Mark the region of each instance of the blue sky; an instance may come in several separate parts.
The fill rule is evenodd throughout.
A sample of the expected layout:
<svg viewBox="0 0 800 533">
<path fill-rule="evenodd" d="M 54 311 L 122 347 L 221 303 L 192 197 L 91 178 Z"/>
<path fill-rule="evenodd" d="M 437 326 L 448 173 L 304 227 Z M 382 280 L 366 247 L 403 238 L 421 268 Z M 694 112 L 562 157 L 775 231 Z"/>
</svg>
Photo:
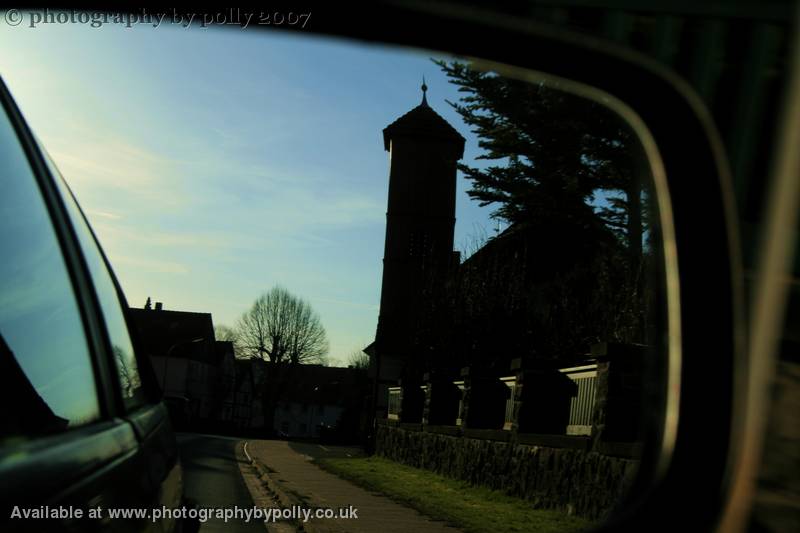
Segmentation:
<svg viewBox="0 0 800 533">
<path fill-rule="evenodd" d="M 131 305 L 141 307 L 148 296 L 170 309 L 213 313 L 214 324 L 232 325 L 260 293 L 278 284 L 309 301 L 321 317 L 330 339 L 332 363 L 344 363 L 349 353 L 371 341 L 377 323 L 388 185 L 388 154 L 383 150 L 381 130 L 420 101 L 421 76 L 426 75 L 429 104 L 467 138 L 464 161 L 471 163 L 478 154 L 477 141 L 445 102 L 459 96 L 425 52 L 382 48 L 268 31 L 133 26 L 46 25 L 28 29 L 25 24 L 0 31 L 0 73 L 32 126 L 74 190 L 113 265 Z M 463 248 L 476 234 L 492 232 L 487 209 L 481 209 L 464 194 L 469 184 L 459 175 L 455 249 Z"/>
</svg>

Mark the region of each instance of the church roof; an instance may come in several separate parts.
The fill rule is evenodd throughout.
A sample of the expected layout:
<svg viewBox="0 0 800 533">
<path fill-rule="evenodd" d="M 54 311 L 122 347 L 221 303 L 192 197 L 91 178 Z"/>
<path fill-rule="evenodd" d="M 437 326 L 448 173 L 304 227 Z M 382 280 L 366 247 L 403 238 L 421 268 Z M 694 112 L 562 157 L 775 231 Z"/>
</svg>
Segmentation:
<svg viewBox="0 0 800 533">
<path fill-rule="evenodd" d="M 383 130 L 384 147 L 388 152 L 391 139 L 399 136 L 426 137 L 444 140 L 449 140 L 460 146 L 460 150 L 463 154 L 464 137 L 443 118 L 432 109 L 424 98 L 422 103 L 397 119 Z"/>
</svg>

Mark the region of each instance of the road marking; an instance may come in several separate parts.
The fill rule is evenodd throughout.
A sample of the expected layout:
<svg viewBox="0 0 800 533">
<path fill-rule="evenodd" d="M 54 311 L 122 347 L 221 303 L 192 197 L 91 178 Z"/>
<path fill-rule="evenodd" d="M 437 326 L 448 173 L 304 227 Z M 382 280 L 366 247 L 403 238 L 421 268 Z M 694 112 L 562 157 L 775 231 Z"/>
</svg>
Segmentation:
<svg viewBox="0 0 800 533">
<path fill-rule="evenodd" d="M 252 463 L 253 461 L 249 454 L 247 450 L 248 442 L 249 441 L 245 441 L 244 444 L 243 449 L 244 453 L 248 460 L 248 462 Z"/>
<path fill-rule="evenodd" d="M 330 452 L 330 450 L 324 446 L 320 445 L 318 445 L 320 448 L 326 452 Z"/>
<path fill-rule="evenodd" d="M 223 440 L 236 441 L 241 441 L 242 439 L 238 437 L 233 437 L 229 436 L 201 433 L 179 432 L 175 432 L 176 437 L 180 440 L 184 440 L 189 439 L 195 437 L 203 437 Z"/>
</svg>

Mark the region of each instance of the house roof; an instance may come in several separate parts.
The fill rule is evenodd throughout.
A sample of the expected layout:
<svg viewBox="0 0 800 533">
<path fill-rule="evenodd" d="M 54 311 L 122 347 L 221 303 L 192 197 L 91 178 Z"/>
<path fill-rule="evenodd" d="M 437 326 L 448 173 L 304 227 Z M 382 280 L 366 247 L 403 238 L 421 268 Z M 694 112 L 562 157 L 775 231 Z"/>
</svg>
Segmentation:
<svg viewBox="0 0 800 533">
<path fill-rule="evenodd" d="M 179 311 L 130 308 L 130 312 L 139 334 L 139 339 L 148 354 L 152 356 L 166 356 L 191 359 L 210 364 L 217 364 L 217 358 L 212 318 L 211 313 L 202 313 Z"/>
<path fill-rule="evenodd" d="M 376 352 L 376 341 L 372 341 L 369 345 L 365 347 L 362 351 L 366 354 L 370 356 L 374 356 Z"/>
</svg>

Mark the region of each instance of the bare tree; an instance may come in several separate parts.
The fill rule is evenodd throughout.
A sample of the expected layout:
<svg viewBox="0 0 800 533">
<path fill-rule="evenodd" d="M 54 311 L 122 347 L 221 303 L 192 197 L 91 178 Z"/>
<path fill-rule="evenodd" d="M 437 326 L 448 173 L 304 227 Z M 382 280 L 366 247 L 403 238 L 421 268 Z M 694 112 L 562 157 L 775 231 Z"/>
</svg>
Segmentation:
<svg viewBox="0 0 800 533">
<path fill-rule="evenodd" d="M 370 357 L 364 352 L 360 349 L 356 349 L 351 352 L 347 359 L 347 365 L 352 367 L 356 369 L 368 369 L 370 362 Z"/>
<path fill-rule="evenodd" d="M 307 302 L 293 295 L 283 288 L 276 286 L 259 297 L 252 306 L 239 320 L 236 330 L 243 357 L 260 359 L 272 364 L 283 363 L 324 363 L 328 350 L 328 343 L 325 331 L 318 316 Z"/>
<path fill-rule="evenodd" d="M 262 382 L 257 387 L 257 396 L 261 402 L 264 419 L 264 428 L 268 433 L 274 430 L 275 407 L 283 396 L 286 386 L 291 381 L 297 365 L 304 363 L 325 363 L 328 350 L 328 343 L 325 331 L 318 316 L 307 302 L 293 295 L 283 288 L 276 286 L 256 299 L 251 308 L 239 319 L 236 329 L 240 357 L 259 360 L 267 363 Z"/>
</svg>

